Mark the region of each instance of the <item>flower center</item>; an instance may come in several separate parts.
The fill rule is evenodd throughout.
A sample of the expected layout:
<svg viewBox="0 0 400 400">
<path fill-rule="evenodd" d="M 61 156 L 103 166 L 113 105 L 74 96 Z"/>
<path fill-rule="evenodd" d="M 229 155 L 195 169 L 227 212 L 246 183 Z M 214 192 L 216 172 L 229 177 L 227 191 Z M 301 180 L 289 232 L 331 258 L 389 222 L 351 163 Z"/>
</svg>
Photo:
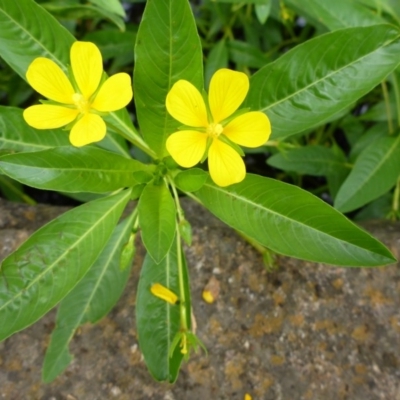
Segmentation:
<svg viewBox="0 0 400 400">
<path fill-rule="evenodd" d="M 217 138 L 223 131 L 223 127 L 221 124 L 211 123 L 210 123 L 207 128 L 206 132 L 209 136 L 213 138 Z"/>
<path fill-rule="evenodd" d="M 89 103 L 82 94 L 78 93 L 74 93 L 76 94 L 73 94 L 72 99 L 75 105 L 81 113 L 85 114 L 86 113 L 89 111 L 90 105 Z"/>
</svg>

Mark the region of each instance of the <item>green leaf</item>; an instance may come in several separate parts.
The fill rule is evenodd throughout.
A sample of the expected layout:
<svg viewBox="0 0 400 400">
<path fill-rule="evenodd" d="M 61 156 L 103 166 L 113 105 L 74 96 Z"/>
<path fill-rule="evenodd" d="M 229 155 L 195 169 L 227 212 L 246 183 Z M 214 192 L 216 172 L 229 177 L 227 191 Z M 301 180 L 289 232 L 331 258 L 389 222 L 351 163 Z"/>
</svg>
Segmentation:
<svg viewBox="0 0 400 400">
<path fill-rule="evenodd" d="M 271 10 L 272 0 L 265 0 L 264 3 L 265 4 L 259 4 L 255 5 L 255 11 L 258 21 L 263 25 L 266 21 L 269 15 Z"/>
<path fill-rule="evenodd" d="M 179 295 L 179 290 L 177 250 L 177 242 L 175 241 L 160 264 L 155 263 L 152 257 L 146 255 L 141 271 L 138 285 L 136 303 L 136 319 L 139 341 L 139 345 L 149 371 L 156 380 L 174 382 L 178 375 L 179 369 L 183 356 L 178 345 L 175 349 L 173 355 L 169 358 L 169 350 L 175 336 L 179 331 L 180 325 L 179 304 L 172 305 L 152 295 L 150 291 L 152 284 L 159 283 Z M 179 247 L 182 255 L 183 269 L 184 274 L 183 279 L 186 301 L 186 310 L 190 313 L 191 307 L 189 286 L 186 261 L 183 253 Z M 190 317 L 187 315 L 188 321 L 190 325 Z"/>
<path fill-rule="evenodd" d="M 23 329 L 35 322 L 52 308 L 71 291 L 74 286 L 81 280 L 103 249 L 109 238 L 130 196 L 131 191 L 127 190 L 114 195 L 85 204 L 71 210 L 58 217 L 34 233 L 22 246 L 3 261 L 0 268 L 0 337 L 0 341 L 14 333 Z"/>
<path fill-rule="evenodd" d="M 275 252 L 294 257 L 312 261 L 345 266 L 377 266 L 391 263 L 395 260 L 389 251 L 381 243 L 359 228 L 330 206 L 311 194 L 297 187 L 264 177 L 248 174 L 244 181 L 226 188 L 218 187 L 210 181 L 204 185 L 196 195 L 206 207 L 224 222 Z"/>
<path fill-rule="evenodd" d="M 39 5 L 32 0 L 20 0 L 17 2 L 6 0 L 0 0 L 0 55 L 22 78 L 26 80 L 25 74 L 30 63 L 37 57 L 44 57 L 52 59 L 55 62 L 67 73 L 66 65 L 69 63 L 69 51 L 72 44 L 75 40 L 73 36 Z"/>
<path fill-rule="evenodd" d="M 21 0 L 17 2 L 6 0 L 0 0 L 0 55 L 22 78 L 26 80 L 25 74 L 31 62 L 38 57 L 45 57 L 55 61 L 67 74 L 68 70 L 70 48 L 75 39 L 60 23 L 39 5 L 32 0 Z M 126 108 L 109 114 L 105 119 L 116 131 L 143 149 L 148 147 L 138 135 L 126 110 Z"/>
<path fill-rule="evenodd" d="M 59 147 L 38 152 L 22 153 L 7 155 L 0 158 L 0 170 L 5 174 L 18 181 L 27 185 L 41 189 L 52 190 L 75 193 L 83 192 L 100 193 L 110 192 L 122 188 L 132 186 L 142 182 L 134 177 L 139 172 L 151 173 L 151 167 L 140 162 L 94 147 L 75 148 L 71 147 Z"/>
<path fill-rule="evenodd" d="M 353 169 L 343 184 L 338 193 L 335 202 L 335 207 L 342 212 L 348 212 L 358 208 L 381 196 L 388 191 L 395 185 L 400 173 L 400 135 L 396 138 L 388 137 L 381 138 L 375 141 L 363 151 L 357 159 Z"/>
<path fill-rule="evenodd" d="M 165 142 L 169 134 L 173 133 L 181 124 L 168 115 L 165 105 L 166 96 L 173 84 L 180 79 L 187 79 L 201 91 L 203 87 L 203 61 L 202 50 L 191 8 L 187 0 L 149 0 L 147 4 L 137 36 L 135 51 L 135 68 L 134 72 L 135 102 L 140 127 L 146 142 L 157 154 L 161 158 L 167 155 L 165 147 Z"/>
<path fill-rule="evenodd" d="M 241 67 L 244 66 L 252 68 L 260 68 L 264 66 L 269 61 L 269 57 L 268 57 L 257 47 L 253 46 L 247 42 L 236 40 L 232 40 L 227 42 L 229 51 L 230 59 Z"/>
<path fill-rule="evenodd" d="M 107 29 L 89 32 L 84 39 L 86 41 L 90 41 L 96 44 L 100 49 L 104 60 L 106 60 L 120 56 L 129 55 L 133 60 L 134 48 L 133 43 L 134 45 L 136 38 L 136 34 L 130 31 L 122 32 L 115 30 Z"/>
<path fill-rule="evenodd" d="M 69 343 L 78 327 L 88 322 L 95 323 L 107 314 L 115 305 L 127 283 L 131 268 L 127 268 L 122 272 L 120 268 L 120 256 L 125 244 L 129 239 L 134 217 L 134 213 L 117 226 L 99 257 L 83 278 L 61 302 L 57 314 L 56 326 L 52 333 L 51 340 L 45 356 L 42 373 L 43 381 L 48 383 L 55 379 L 68 365 L 72 359 L 69 349 Z M 128 264 L 132 265 L 132 257 L 130 257 Z"/>
<path fill-rule="evenodd" d="M 220 68 L 226 68 L 228 65 L 228 51 L 225 39 L 222 39 L 214 45 L 210 51 L 206 60 L 205 67 L 205 72 L 204 70 L 205 76 L 206 87 L 208 90 L 209 83 L 213 74 Z"/>
<path fill-rule="evenodd" d="M 393 194 L 388 192 L 382 196 L 371 202 L 360 210 L 353 218 L 356 221 L 370 221 L 374 219 L 377 220 L 383 220 L 388 218 L 393 211 Z M 399 217 L 399 215 L 396 216 Z"/>
<path fill-rule="evenodd" d="M 18 182 L 6 176 L 0 175 L 0 191 L 3 195 L 3 197 L 14 202 L 23 202 L 28 204 L 35 205 L 36 201 L 26 194 L 24 192 L 22 185 Z"/>
<path fill-rule="evenodd" d="M 287 171 L 292 171 L 301 174 L 316 176 L 326 176 L 338 168 L 342 168 L 346 161 L 342 156 L 333 152 L 331 148 L 316 145 L 314 146 L 308 146 L 287 150 L 281 153 L 278 153 L 270 157 L 267 161 L 268 165 Z"/>
<path fill-rule="evenodd" d="M 91 3 L 95 4 L 99 7 L 103 9 L 107 12 L 113 13 L 122 17 L 123 18 L 127 17 L 126 16 L 125 12 L 119 0 L 90 0 Z"/>
<path fill-rule="evenodd" d="M 190 168 L 192 169 L 185 170 L 180 172 L 175 176 L 174 181 L 177 187 L 181 190 L 185 192 L 193 192 L 199 190 L 203 186 L 206 181 L 208 177 L 208 173 L 203 170 L 199 168 Z"/>
<path fill-rule="evenodd" d="M 361 135 L 357 134 L 357 140 L 352 144 L 350 153 L 349 157 L 351 161 L 355 161 L 364 150 L 378 139 L 389 136 L 388 127 L 388 123 L 378 123 L 369 129 L 365 133 Z"/>
<path fill-rule="evenodd" d="M 350 105 L 372 89 L 386 77 L 400 63 L 400 52 L 399 31 L 391 25 L 378 25 L 372 27 L 348 28 L 323 35 L 297 46 L 274 62 L 267 65 L 252 76 L 250 90 L 244 107 L 265 112 L 271 120 L 273 139 L 284 138 L 314 127 L 323 123 L 336 113 Z M 308 73 L 298 73 L 306 69 Z"/>
<path fill-rule="evenodd" d="M 176 208 L 175 203 L 167 186 L 163 184 L 160 185 L 148 184 L 144 189 L 141 195 L 138 206 L 139 214 L 139 221 L 141 232 L 143 242 L 147 250 L 156 263 L 161 262 L 168 252 L 171 246 L 175 236 L 176 226 Z"/>
<path fill-rule="evenodd" d="M 47 2 L 40 5 L 47 10 L 52 14 L 60 18 L 65 19 L 75 20 L 80 19 L 107 19 L 115 24 L 121 31 L 125 31 L 125 25 L 122 17 L 108 11 L 101 7 L 89 5 L 83 5 L 79 4 L 75 5 L 63 4 L 58 4 L 55 2 Z"/>
<path fill-rule="evenodd" d="M 351 0 L 335 0 L 334 2 L 330 2 L 322 0 L 307 0 L 307 5 L 304 4 L 304 0 L 286 0 L 287 5 L 291 7 L 301 15 L 305 16 L 307 19 L 316 20 L 328 27 L 331 31 L 344 28 L 383 24 L 387 22 L 384 18 L 375 13 L 369 9 Z"/>
</svg>

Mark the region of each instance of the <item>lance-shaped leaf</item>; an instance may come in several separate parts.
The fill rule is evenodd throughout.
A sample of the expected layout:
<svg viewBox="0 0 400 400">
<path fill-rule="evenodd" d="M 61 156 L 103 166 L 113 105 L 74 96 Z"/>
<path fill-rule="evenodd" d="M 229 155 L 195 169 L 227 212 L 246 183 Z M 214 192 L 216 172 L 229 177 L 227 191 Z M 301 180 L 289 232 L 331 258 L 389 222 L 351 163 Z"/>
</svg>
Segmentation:
<svg viewBox="0 0 400 400">
<path fill-rule="evenodd" d="M 49 223 L 33 234 L 22 246 L 3 261 L 0 267 L 0 341 L 35 322 L 57 304 L 81 279 L 100 254 L 108 240 L 130 196 L 130 191 L 128 190 L 80 206 L 67 212 Z"/>
<path fill-rule="evenodd" d="M 344 29 L 320 36 L 297 46 L 274 62 L 267 65 L 253 75 L 245 107 L 265 112 L 271 121 L 273 139 L 284 138 L 314 127 L 323 123 L 335 114 L 352 104 L 382 81 L 400 62 L 399 54 L 400 50 L 399 32 L 395 27 L 388 25 L 375 25 L 377 26 Z"/>
<path fill-rule="evenodd" d="M 20 0 L 16 1 L 0 0 L 0 56 L 26 81 L 26 72 L 31 62 L 38 57 L 45 57 L 55 61 L 67 74 L 68 70 L 70 48 L 75 39 L 58 21 L 33 0 Z M 114 129 L 125 137 L 131 139 L 140 147 L 144 142 L 137 133 L 125 109 L 110 113 L 107 117 L 107 121 L 111 121 Z M 148 147 L 144 143 L 142 147 Z"/>
<path fill-rule="evenodd" d="M 158 265 L 147 253 L 141 270 L 137 292 L 136 303 L 136 319 L 139 341 L 139 345 L 149 371 L 156 380 L 174 382 L 178 376 L 179 368 L 183 357 L 178 344 L 170 358 L 170 348 L 173 340 L 180 327 L 179 305 L 169 303 L 153 295 L 150 291 L 151 286 L 156 283 L 161 284 L 179 296 L 178 263 L 178 251 L 181 251 L 183 267 L 183 282 L 185 294 L 188 328 L 190 328 L 190 316 L 191 304 L 186 262 L 182 249 L 177 247 L 177 243 L 175 240 L 165 258 Z"/>
<path fill-rule="evenodd" d="M 102 193 L 110 192 L 121 188 L 128 187 L 141 183 L 136 177 L 137 173 L 150 175 L 151 167 L 136 160 L 126 158 L 117 154 L 93 147 L 76 148 L 70 147 L 60 147 L 36 152 L 12 154 L 0 157 L 0 171 L 18 181 L 27 185 L 41 189 L 77 193 L 81 192 Z"/>
<path fill-rule="evenodd" d="M 345 266 L 375 266 L 387 264 L 396 261 L 386 247 L 367 233 L 359 228 L 332 207 L 313 195 L 297 187 L 271 179 L 249 174 L 244 181 L 226 188 L 222 188 L 209 181 L 195 194 L 208 209 L 224 222 L 265 246 L 278 253 L 312 261 Z"/>
<path fill-rule="evenodd" d="M 147 2 L 146 7 L 138 33 L 135 50 L 135 61 L 134 80 L 136 109 L 140 126 L 146 141 L 159 157 L 166 156 L 165 142 L 169 134 L 173 133 L 181 124 L 170 117 L 165 106 L 165 100 L 168 92 L 174 83 L 180 79 L 187 79 L 201 91 L 203 84 L 203 59 L 201 46 L 190 5 L 187 0 L 159 0 Z"/>
<path fill-rule="evenodd" d="M 380 138 L 375 141 L 363 151 L 357 159 L 351 172 L 341 187 L 335 200 L 335 207 L 342 212 L 348 212 L 356 209 L 376 199 L 391 189 L 395 184 L 400 175 L 400 135 L 396 138 L 388 137 Z"/>
<path fill-rule="evenodd" d="M 294 8 L 295 11 L 309 19 L 313 20 L 323 24 L 331 30 L 335 30 L 344 28 L 366 26 L 382 24 L 387 23 L 384 18 L 363 5 L 351 0 L 335 0 L 334 2 L 325 0 L 307 0 L 306 7 L 304 1 L 300 0 L 286 0 L 287 5 Z"/>
<path fill-rule="evenodd" d="M 160 185 L 148 184 L 144 189 L 141 195 L 138 206 L 139 218 L 142 239 L 146 249 L 158 264 L 167 254 L 174 240 L 176 228 L 176 208 L 175 203 L 167 186 L 163 184 Z"/>
<path fill-rule="evenodd" d="M 23 118 L 22 114 L 23 110 L 15 107 L 10 107 L 0 106 L 0 149 L 7 149 L 22 152 L 37 151 L 59 146 L 65 146 L 69 145 L 68 135 L 57 130 L 51 130 L 41 131 L 28 126 Z"/>
<path fill-rule="evenodd" d="M 120 257 L 124 246 L 129 239 L 134 217 L 133 212 L 130 217 L 124 220 L 114 231 L 110 239 L 99 257 L 83 278 L 61 302 L 57 314 L 56 326 L 52 334 L 50 343 L 45 356 L 42 374 L 44 382 L 49 382 L 56 378 L 68 365 L 73 358 L 69 351 L 69 343 L 78 327 L 87 322 L 95 323 L 109 312 L 120 297 L 129 277 L 132 256 L 128 267 L 121 271 L 120 264 Z"/>
<path fill-rule="evenodd" d="M 267 163 L 272 166 L 283 170 L 296 172 L 299 174 L 306 174 L 314 176 L 326 176 L 338 169 L 345 167 L 346 160 L 343 155 L 335 153 L 331 148 L 315 145 L 317 146 L 307 146 L 286 150 L 281 153 L 278 153 L 268 158 Z"/>
</svg>

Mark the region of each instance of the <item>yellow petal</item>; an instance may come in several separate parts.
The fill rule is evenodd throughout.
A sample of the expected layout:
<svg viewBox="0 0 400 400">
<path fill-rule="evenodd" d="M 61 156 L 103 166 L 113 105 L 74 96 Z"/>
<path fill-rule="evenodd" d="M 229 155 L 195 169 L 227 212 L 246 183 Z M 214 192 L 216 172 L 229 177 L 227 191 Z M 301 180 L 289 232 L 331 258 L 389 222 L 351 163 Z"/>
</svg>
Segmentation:
<svg viewBox="0 0 400 400">
<path fill-rule="evenodd" d="M 79 147 L 102 140 L 105 136 L 106 132 L 106 127 L 105 123 L 100 116 L 91 113 L 87 113 L 80 119 L 77 122 L 73 127 L 70 133 L 69 137 L 70 141 L 73 146 Z"/>
<path fill-rule="evenodd" d="M 58 65 L 53 61 L 47 58 L 39 57 L 34 60 L 29 66 L 26 75 L 28 83 L 39 93 L 47 98 L 60 103 L 69 104 L 73 104 L 72 97 L 74 93 L 74 90 L 69 80 L 66 75 Z"/>
<path fill-rule="evenodd" d="M 70 123 L 78 116 L 79 112 L 77 109 L 71 109 L 66 107 L 53 105 L 36 105 L 26 108 L 23 113 L 23 116 L 27 124 L 37 129 L 50 129 L 59 128 L 66 125 Z"/>
<path fill-rule="evenodd" d="M 208 290 L 204 290 L 202 293 L 202 297 L 204 301 L 210 304 L 214 303 L 215 300 L 213 294 Z"/>
<path fill-rule="evenodd" d="M 126 73 L 119 73 L 110 77 L 103 83 L 92 104 L 92 108 L 104 112 L 109 112 L 118 110 L 128 105 L 132 98 L 133 94 L 130 76 Z"/>
<path fill-rule="evenodd" d="M 224 187 L 241 181 L 245 178 L 246 172 L 245 166 L 242 158 L 233 148 L 219 140 L 215 139 L 211 145 L 209 150 L 208 157 L 209 172 L 213 181 L 219 186 Z"/>
<path fill-rule="evenodd" d="M 203 99 L 196 87 L 186 80 L 179 80 L 173 85 L 166 98 L 166 108 L 171 116 L 183 124 L 194 127 L 207 127 L 208 123 L 206 107 Z"/>
<path fill-rule="evenodd" d="M 206 150 L 207 142 L 207 134 L 195 131 L 186 130 L 176 132 L 169 136 L 166 142 L 166 148 L 175 161 L 181 166 L 188 168 L 193 166 L 200 162 Z"/>
<path fill-rule="evenodd" d="M 102 76 L 103 70 L 102 57 L 100 51 L 97 46 L 92 43 L 76 41 L 72 45 L 70 53 L 72 71 L 76 82 L 82 95 L 87 99 L 97 90 Z"/>
<path fill-rule="evenodd" d="M 225 135 L 234 142 L 240 145 L 252 148 L 258 147 L 264 144 L 268 139 L 271 133 L 271 126 L 268 118 L 263 112 L 248 112 L 234 119 L 224 128 L 223 133 Z"/>
<path fill-rule="evenodd" d="M 164 286 L 158 283 L 156 283 L 151 286 L 150 290 L 153 295 L 171 304 L 176 304 L 178 300 L 178 296 L 170 290 Z"/>
<path fill-rule="evenodd" d="M 249 89 L 249 80 L 246 74 L 228 69 L 220 69 L 211 77 L 209 92 L 209 106 L 215 123 L 218 123 L 231 115 L 237 110 L 244 100 Z"/>
</svg>

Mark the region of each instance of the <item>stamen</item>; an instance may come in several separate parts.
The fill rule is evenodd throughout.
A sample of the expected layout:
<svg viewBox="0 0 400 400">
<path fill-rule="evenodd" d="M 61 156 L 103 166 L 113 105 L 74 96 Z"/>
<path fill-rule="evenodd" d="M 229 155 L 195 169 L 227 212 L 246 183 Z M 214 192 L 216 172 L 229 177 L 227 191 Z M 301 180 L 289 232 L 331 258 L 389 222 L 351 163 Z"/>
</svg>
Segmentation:
<svg viewBox="0 0 400 400">
<path fill-rule="evenodd" d="M 212 123 L 208 125 L 207 129 L 207 133 L 210 137 L 215 138 L 219 136 L 223 131 L 223 126 L 220 124 Z"/>
<path fill-rule="evenodd" d="M 89 103 L 82 94 L 78 93 L 74 93 L 72 97 L 72 99 L 75 104 L 75 105 L 81 113 L 87 113 L 89 110 Z"/>
</svg>

